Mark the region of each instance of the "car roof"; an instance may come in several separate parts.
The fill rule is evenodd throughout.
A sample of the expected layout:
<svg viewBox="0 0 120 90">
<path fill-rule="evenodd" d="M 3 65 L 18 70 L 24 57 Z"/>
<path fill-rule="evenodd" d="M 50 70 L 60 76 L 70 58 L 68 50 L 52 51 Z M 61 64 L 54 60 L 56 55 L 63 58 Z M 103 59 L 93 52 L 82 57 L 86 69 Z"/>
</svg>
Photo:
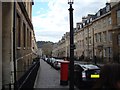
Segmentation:
<svg viewBox="0 0 120 90">
<path fill-rule="evenodd" d="M 61 59 L 56 59 L 54 60 L 60 62 L 65 61 Z"/>
<path fill-rule="evenodd" d="M 75 63 L 80 66 L 85 70 L 89 70 L 88 69 L 90 70 L 95 69 L 101 69 L 97 66 L 92 64 L 85 64 Z"/>
</svg>

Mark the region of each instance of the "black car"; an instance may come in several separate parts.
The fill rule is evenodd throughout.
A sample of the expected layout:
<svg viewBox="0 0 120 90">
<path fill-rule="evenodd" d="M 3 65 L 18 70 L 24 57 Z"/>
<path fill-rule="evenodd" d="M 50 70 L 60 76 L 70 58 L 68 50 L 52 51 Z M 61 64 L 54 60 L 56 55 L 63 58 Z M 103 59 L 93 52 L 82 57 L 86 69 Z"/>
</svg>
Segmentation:
<svg viewBox="0 0 120 90">
<path fill-rule="evenodd" d="M 84 89 L 89 88 L 89 89 L 92 88 L 96 81 L 100 76 L 99 77 L 100 69 L 98 66 L 91 64 L 85 64 L 75 63 L 74 68 L 74 81 L 75 85 L 79 88 L 84 88 L 82 89 L 86 88 Z"/>
</svg>

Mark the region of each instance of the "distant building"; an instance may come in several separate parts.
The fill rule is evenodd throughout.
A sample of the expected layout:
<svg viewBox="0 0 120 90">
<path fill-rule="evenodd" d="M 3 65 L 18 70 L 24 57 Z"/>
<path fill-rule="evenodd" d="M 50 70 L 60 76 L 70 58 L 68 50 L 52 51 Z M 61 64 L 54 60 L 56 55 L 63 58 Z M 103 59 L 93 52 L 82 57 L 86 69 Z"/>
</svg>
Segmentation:
<svg viewBox="0 0 120 90">
<path fill-rule="evenodd" d="M 16 72 L 16 79 L 19 80 L 22 75 L 27 71 L 32 64 L 33 58 L 37 57 L 38 56 L 33 54 L 36 53 L 37 49 L 33 26 L 32 21 L 32 6 L 34 3 L 32 0 L 30 1 L 32 2 L 16 2 L 14 7 L 14 2 L 0 2 L 0 28 L 2 23 L 2 31 L 0 30 L 0 49 L 2 52 L 0 50 L 0 54 L 1 56 L 2 54 L 2 58 L 0 55 L 0 68 L 2 67 L 2 73 L 0 69 L 0 71 L 0 72 L 2 76 L 2 81 L 0 77 L 0 86 L 3 86 L 5 88 L 9 88 L 9 84 L 13 85 L 14 81 L 14 73 Z M 14 72 L 13 49 L 13 28 L 15 28 L 15 53 L 16 67 L 16 71 L 15 71 Z M 13 21 L 15 20 L 15 22 L 16 26 L 13 25 Z M 16 14 L 16 17 L 14 17 L 14 13 Z M 16 12 L 14 12 L 14 9 L 15 7 Z M 2 17 L 1 15 L 2 13 Z M 2 19 L 2 22 L 1 21 Z M 1 87 L 0 88 L 1 90 Z"/>
<path fill-rule="evenodd" d="M 42 49 L 40 48 L 38 48 L 37 55 L 40 57 L 42 57 Z"/>
<path fill-rule="evenodd" d="M 37 56 L 38 56 L 38 50 L 40 49 L 38 49 L 36 40 L 35 35 L 33 30 L 32 33 L 32 47 L 31 47 L 33 55 L 32 53 L 33 56 L 31 57 L 34 58 Z"/>
</svg>

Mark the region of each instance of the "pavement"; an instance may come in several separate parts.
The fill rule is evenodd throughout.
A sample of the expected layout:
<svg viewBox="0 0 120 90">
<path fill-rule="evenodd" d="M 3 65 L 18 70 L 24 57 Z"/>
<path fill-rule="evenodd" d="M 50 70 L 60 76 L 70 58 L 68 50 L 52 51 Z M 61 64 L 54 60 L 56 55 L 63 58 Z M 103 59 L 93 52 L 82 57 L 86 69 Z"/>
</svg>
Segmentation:
<svg viewBox="0 0 120 90">
<path fill-rule="evenodd" d="M 63 89 L 68 90 L 69 90 L 69 85 L 65 86 L 60 85 L 60 70 L 57 70 L 52 67 L 44 61 L 45 60 L 40 59 L 40 68 L 39 68 L 37 76 L 34 84 L 34 88 L 39 88 L 40 90 L 46 88 L 48 89 L 46 90 L 52 89 L 53 90 L 57 90 L 55 89 L 60 90 L 65 90 Z M 75 86 L 75 90 L 79 90 L 76 88 Z"/>
</svg>

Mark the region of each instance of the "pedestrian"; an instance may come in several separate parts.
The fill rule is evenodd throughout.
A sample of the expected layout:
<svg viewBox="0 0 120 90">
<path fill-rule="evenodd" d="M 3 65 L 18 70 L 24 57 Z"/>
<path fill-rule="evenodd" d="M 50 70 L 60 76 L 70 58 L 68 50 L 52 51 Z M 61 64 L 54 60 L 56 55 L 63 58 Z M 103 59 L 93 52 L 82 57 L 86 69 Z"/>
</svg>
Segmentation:
<svg viewBox="0 0 120 90">
<path fill-rule="evenodd" d="M 95 89 L 106 90 L 120 90 L 120 64 L 116 64 L 118 63 L 114 64 L 116 63 L 112 64 L 107 64 L 102 67 L 100 73 L 100 77 L 96 83 L 96 84 L 93 88 L 93 89 L 97 90 Z"/>
<path fill-rule="evenodd" d="M 94 56 L 94 63 L 97 64 L 97 58 L 98 57 Z"/>
<path fill-rule="evenodd" d="M 84 59 L 84 55 L 82 53 L 81 58 L 83 61 Z"/>
</svg>

